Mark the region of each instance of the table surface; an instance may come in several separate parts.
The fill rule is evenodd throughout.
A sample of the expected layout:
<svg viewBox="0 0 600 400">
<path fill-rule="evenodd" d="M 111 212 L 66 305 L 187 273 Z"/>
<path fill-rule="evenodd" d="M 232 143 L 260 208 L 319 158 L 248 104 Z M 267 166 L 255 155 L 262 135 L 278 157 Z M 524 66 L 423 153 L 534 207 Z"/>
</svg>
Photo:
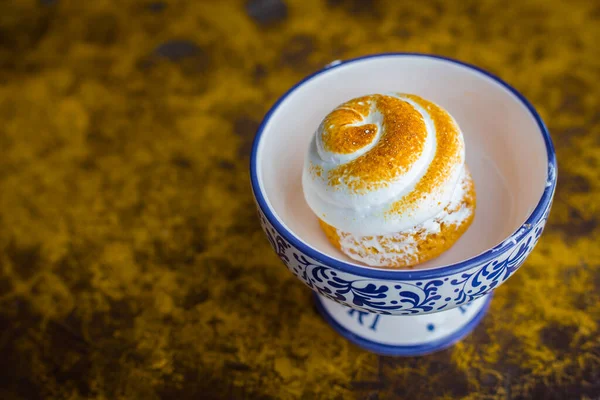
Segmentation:
<svg viewBox="0 0 600 400">
<path fill-rule="evenodd" d="M 146 1 L 13 0 L 0 5 L 0 399 L 148 399 L 249 398 L 253 399 L 520 398 L 559 399 L 600 398 L 600 78 L 600 4 L 596 1 L 501 1 L 425 2 L 316 0 Z M 501 76 L 531 100 L 549 126 L 558 153 L 559 183 L 549 224 L 538 246 L 517 275 L 496 291 L 491 311 L 474 333 L 451 349 L 421 358 L 389 358 L 367 353 L 338 336 L 314 311 L 310 292 L 282 267 L 259 228 L 249 187 L 248 156 L 255 130 L 268 107 L 291 85 L 332 60 L 385 51 L 430 52 L 471 62 Z"/>
</svg>

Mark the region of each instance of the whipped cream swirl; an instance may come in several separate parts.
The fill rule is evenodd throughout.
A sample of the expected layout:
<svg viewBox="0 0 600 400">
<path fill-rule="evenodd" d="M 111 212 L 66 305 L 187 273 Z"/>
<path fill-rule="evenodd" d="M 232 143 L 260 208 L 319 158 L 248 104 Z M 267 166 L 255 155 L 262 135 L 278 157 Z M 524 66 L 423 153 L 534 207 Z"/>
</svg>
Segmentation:
<svg viewBox="0 0 600 400">
<path fill-rule="evenodd" d="M 302 181 L 306 201 L 317 216 L 337 229 L 357 235 L 384 235 L 412 228 L 436 216 L 450 203 L 464 169 L 464 142 L 462 133 L 453 118 L 443 109 L 435 104 L 414 95 L 392 93 L 370 95 L 351 100 L 339 106 L 325 117 L 311 141 L 305 162 Z"/>
</svg>

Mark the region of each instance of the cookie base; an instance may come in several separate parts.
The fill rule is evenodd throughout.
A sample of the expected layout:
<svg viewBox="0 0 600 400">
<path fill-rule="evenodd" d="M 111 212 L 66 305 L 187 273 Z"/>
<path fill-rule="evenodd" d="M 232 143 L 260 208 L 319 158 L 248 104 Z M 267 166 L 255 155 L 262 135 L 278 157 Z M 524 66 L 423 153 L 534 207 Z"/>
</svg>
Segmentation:
<svg viewBox="0 0 600 400">
<path fill-rule="evenodd" d="M 435 258 L 452 247 L 456 242 L 466 231 L 474 219 L 476 199 L 474 183 L 467 168 L 463 178 L 459 184 L 462 185 L 462 194 L 458 201 L 447 206 L 442 215 L 409 230 L 392 234 L 376 236 L 358 236 L 338 229 L 319 219 L 320 226 L 331 243 L 343 253 L 353 259 L 369 266 L 381 268 L 410 268 Z"/>
</svg>

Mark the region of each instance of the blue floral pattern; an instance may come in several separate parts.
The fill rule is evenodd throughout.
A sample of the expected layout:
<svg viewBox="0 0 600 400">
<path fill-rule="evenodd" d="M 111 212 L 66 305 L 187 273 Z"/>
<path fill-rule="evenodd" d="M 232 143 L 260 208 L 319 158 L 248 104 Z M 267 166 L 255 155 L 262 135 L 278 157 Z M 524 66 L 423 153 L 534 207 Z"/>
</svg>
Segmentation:
<svg viewBox="0 0 600 400">
<path fill-rule="evenodd" d="M 521 235 L 510 243 L 497 246 L 497 258 L 462 272 L 453 274 L 440 278 L 413 280 L 379 280 L 340 271 L 322 264 L 303 253 L 280 236 L 259 209 L 261 225 L 276 253 L 291 272 L 313 290 L 323 296 L 356 310 L 389 315 L 411 315 L 431 313 L 456 307 L 474 300 L 489 293 L 500 285 L 521 266 L 535 246 L 541 235 L 547 218 L 547 212 L 536 226 L 525 226 Z"/>
</svg>

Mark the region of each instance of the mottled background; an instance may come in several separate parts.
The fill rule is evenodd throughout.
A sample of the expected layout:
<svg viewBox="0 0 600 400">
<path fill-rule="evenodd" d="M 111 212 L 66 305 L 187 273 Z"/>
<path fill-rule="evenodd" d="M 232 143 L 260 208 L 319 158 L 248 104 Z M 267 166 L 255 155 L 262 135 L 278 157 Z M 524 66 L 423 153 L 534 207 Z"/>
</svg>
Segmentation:
<svg viewBox="0 0 600 400">
<path fill-rule="evenodd" d="M 218 0 L 158 1 L 2 0 L 0 6 L 0 399 L 197 399 L 201 398 L 304 399 L 422 399 L 600 398 L 600 51 L 600 2 L 578 0 L 468 1 Z M 255 131 L 266 110 L 285 90 L 306 75 L 332 60 L 385 51 L 414 51 L 441 54 L 474 63 L 501 76 L 529 98 L 547 122 L 558 150 L 559 184 L 547 231 L 522 270 L 497 291 L 489 314 L 471 336 L 450 349 L 423 358 L 387 358 L 365 352 L 339 337 L 314 311 L 309 291 L 282 267 L 259 228 L 251 196 L 248 175 L 248 154 Z"/>
</svg>

